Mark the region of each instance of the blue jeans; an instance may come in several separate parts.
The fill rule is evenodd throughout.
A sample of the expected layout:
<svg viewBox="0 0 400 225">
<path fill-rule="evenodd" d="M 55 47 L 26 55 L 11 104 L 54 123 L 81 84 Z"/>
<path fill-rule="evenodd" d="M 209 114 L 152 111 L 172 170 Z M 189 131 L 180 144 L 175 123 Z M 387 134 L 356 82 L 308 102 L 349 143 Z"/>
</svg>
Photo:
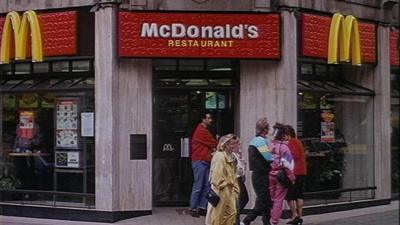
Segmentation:
<svg viewBox="0 0 400 225">
<path fill-rule="evenodd" d="M 194 160 L 196 161 L 192 161 L 192 165 L 194 180 L 191 196 L 190 203 L 190 208 L 193 209 L 199 209 L 197 208 L 207 209 L 207 203 L 208 203 L 205 197 L 206 194 L 210 187 L 209 180 L 210 163 L 206 161 L 200 160 Z"/>
</svg>

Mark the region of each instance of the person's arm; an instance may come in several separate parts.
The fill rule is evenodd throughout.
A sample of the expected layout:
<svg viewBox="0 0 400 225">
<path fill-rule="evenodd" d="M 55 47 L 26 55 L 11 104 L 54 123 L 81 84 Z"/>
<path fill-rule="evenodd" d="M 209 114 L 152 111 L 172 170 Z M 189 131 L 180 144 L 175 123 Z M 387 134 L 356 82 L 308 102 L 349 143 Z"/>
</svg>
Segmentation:
<svg viewBox="0 0 400 225">
<path fill-rule="evenodd" d="M 194 133 L 193 140 L 212 149 L 217 147 L 217 141 L 209 131 L 204 127 L 200 127 L 196 130 L 198 131 Z"/>
<path fill-rule="evenodd" d="M 300 147 L 301 147 L 299 142 L 301 141 L 295 139 L 290 141 L 290 146 L 289 144 L 290 151 L 295 162 L 298 162 L 299 161 L 301 156 L 300 151 L 301 150 Z"/>
<path fill-rule="evenodd" d="M 226 181 L 224 171 L 224 159 L 225 161 L 223 154 L 218 154 L 218 153 L 213 156 L 213 166 L 211 176 L 211 184 L 219 190 L 221 190 L 227 186 L 228 184 Z"/>
<path fill-rule="evenodd" d="M 284 145 L 282 147 L 282 156 L 285 160 L 286 162 L 283 163 L 283 166 L 290 181 L 294 182 L 295 181 L 294 166 L 293 157 L 290 150 L 289 150 L 288 146 Z"/>
</svg>

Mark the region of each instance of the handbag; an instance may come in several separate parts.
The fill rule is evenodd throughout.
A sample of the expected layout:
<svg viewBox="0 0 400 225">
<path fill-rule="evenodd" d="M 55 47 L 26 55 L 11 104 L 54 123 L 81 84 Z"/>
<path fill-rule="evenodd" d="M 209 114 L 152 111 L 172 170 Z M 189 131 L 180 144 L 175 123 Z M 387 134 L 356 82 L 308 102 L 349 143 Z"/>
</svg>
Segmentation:
<svg viewBox="0 0 400 225">
<path fill-rule="evenodd" d="M 292 184 L 287 174 L 285 169 L 282 167 L 281 167 L 278 172 L 276 177 L 278 181 L 283 187 L 288 188 L 292 185 Z M 280 157 L 279 161 L 281 161 L 281 157 L 280 148 L 279 149 L 279 153 Z"/>
<path fill-rule="evenodd" d="M 215 192 L 212 188 L 209 188 L 209 190 L 206 195 L 205 197 L 210 204 L 214 207 L 216 207 L 218 204 L 220 200 L 220 198 Z"/>
<path fill-rule="evenodd" d="M 289 179 L 284 168 L 281 168 L 278 172 L 276 177 L 278 181 L 283 187 L 288 188 L 292 185 L 292 184 Z"/>
</svg>

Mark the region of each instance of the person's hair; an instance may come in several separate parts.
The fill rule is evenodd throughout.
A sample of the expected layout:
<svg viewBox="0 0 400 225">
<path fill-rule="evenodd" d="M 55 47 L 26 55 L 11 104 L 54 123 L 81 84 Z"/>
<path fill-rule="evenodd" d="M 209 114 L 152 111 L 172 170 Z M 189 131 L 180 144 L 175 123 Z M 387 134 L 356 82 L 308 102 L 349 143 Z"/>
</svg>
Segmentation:
<svg viewBox="0 0 400 225">
<path fill-rule="evenodd" d="M 225 151 L 228 143 L 232 140 L 239 138 L 234 134 L 232 133 L 225 135 L 221 137 L 220 136 L 219 142 L 217 146 L 217 151 Z"/>
<path fill-rule="evenodd" d="M 256 122 L 256 135 L 259 135 L 266 130 L 268 131 L 269 127 L 269 125 L 268 121 L 266 117 L 264 117 L 260 119 Z"/>
<path fill-rule="evenodd" d="M 275 123 L 274 127 L 273 125 L 274 133 L 274 140 L 280 140 L 280 141 L 284 140 L 285 136 L 286 134 L 287 136 L 289 132 L 288 131 L 287 127 L 283 124 L 279 123 Z"/>
<path fill-rule="evenodd" d="M 286 127 L 288 134 L 291 138 L 296 138 L 297 137 L 296 133 L 294 129 L 291 125 L 286 125 Z"/>
</svg>

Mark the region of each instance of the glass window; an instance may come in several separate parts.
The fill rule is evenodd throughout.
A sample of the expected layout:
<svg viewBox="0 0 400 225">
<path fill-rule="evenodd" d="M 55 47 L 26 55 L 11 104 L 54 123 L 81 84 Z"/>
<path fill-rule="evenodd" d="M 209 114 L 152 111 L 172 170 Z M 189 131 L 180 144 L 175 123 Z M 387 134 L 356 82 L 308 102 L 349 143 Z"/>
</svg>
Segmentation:
<svg viewBox="0 0 400 225">
<path fill-rule="evenodd" d="M 315 67 L 315 75 L 324 77 L 325 76 L 327 75 L 327 65 L 322 65 L 316 64 Z"/>
<path fill-rule="evenodd" d="M 34 63 L 33 65 L 33 69 L 34 73 L 48 73 L 49 71 L 49 63 Z"/>
<path fill-rule="evenodd" d="M 31 70 L 30 71 L 31 67 L 31 63 L 17 63 L 19 64 L 15 64 L 15 74 L 29 74 Z"/>
<path fill-rule="evenodd" d="M 154 70 L 159 71 L 167 71 L 176 70 L 177 68 L 177 60 L 171 59 L 155 59 L 154 61 L 153 59 L 153 64 Z"/>
<path fill-rule="evenodd" d="M 67 61 L 62 61 L 58 62 L 53 62 L 52 64 L 52 68 L 53 72 L 69 72 L 69 62 Z"/>
<path fill-rule="evenodd" d="M 306 149 L 306 157 L 308 168 L 308 172 L 305 183 L 305 192 L 333 190 L 347 188 L 356 188 L 374 186 L 373 165 L 373 98 L 368 96 L 346 95 L 327 93 L 305 92 L 298 95 L 298 103 L 299 107 L 298 116 L 298 134 L 303 142 Z M 339 193 L 327 196 L 332 202 L 339 201 L 348 201 L 349 197 L 349 193 Z M 351 193 L 353 199 L 364 199 L 371 198 L 372 191 L 359 191 Z"/>
<path fill-rule="evenodd" d="M 301 64 L 301 75 L 312 75 L 313 73 L 313 68 L 312 64 L 308 64 L 305 63 Z"/>
<path fill-rule="evenodd" d="M 19 92 L 2 94 L 2 127 L 0 135 L 2 136 L 2 148 L 0 148 L 0 189 L 2 193 L 0 201 L 20 204 L 43 205 L 75 207 L 86 207 L 93 206 L 94 202 L 93 196 L 53 195 L 50 191 L 84 193 L 94 193 L 94 137 L 82 137 L 78 128 L 80 112 L 94 109 L 93 92 L 86 92 L 81 96 L 67 99 L 59 98 L 60 93 L 55 94 L 51 92 L 44 93 Z M 77 148 L 58 148 L 54 140 L 62 140 L 71 146 L 71 142 L 78 142 Z M 10 191 L 15 189 L 21 191 L 21 195 Z M 31 80 L 26 80 L 24 84 L 34 82 Z"/>
<path fill-rule="evenodd" d="M 400 173 L 399 166 L 400 168 L 399 158 L 400 154 L 399 141 L 400 132 L 399 134 L 400 122 L 400 97 L 399 93 L 400 71 L 399 70 L 395 71 L 392 71 L 391 78 L 391 156 L 392 154 L 391 161 L 391 165 L 392 173 L 391 182 L 392 198 L 399 198 L 400 177 Z"/>
<path fill-rule="evenodd" d="M 179 70 L 198 71 L 204 70 L 204 60 L 179 60 Z"/>
<path fill-rule="evenodd" d="M 231 71 L 232 69 L 232 61 L 230 60 L 209 60 L 205 63 L 207 63 L 207 70 L 214 71 Z"/>
<path fill-rule="evenodd" d="M 81 72 L 90 71 L 90 61 L 88 60 L 80 60 L 78 61 L 72 61 L 72 72 Z"/>
<path fill-rule="evenodd" d="M 12 74 L 12 64 L 3 64 L 5 65 L 0 65 L 0 72 L 1 72 L 0 76 L 3 75 L 8 75 Z"/>
</svg>

